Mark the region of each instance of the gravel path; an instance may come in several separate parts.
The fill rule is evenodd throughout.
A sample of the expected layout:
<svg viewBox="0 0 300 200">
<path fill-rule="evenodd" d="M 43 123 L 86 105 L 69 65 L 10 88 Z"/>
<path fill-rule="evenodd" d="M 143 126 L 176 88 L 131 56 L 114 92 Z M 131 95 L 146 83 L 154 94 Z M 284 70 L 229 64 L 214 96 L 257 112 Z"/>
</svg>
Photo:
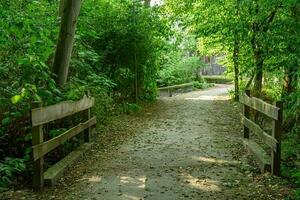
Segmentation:
<svg viewBox="0 0 300 200">
<path fill-rule="evenodd" d="M 249 161 L 241 144 L 242 129 L 237 116 L 239 109 L 229 102 L 228 91 L 233 86 L 227 85 L 218 85 L 213 88 L 201 91 L 195 91 L 170 98 L 166 97 L 160 99 L 141 114 L 134 117 L 122 118 L 120 122 L 108 130 L 107 137 L 102 138 L 84 162 L 77 164 L 56 188 L 48 189 L 43 194 L 33 194 L 29 192 L 26 199 L 81 199 L 104 200 L 176 200 L 185 199 L 189 200 L 212 199 L 220 200 L 243 199 L 283 199 L 281 190 L 285 190 L 280 186 L 274 187 L 269 185 L 274 183 L 269 178 L 256 174 L 256 169 L 248 165 Z M 110 147 L 103 146 L 101 141 L 109 143 L 115 143 L 110 137 L 118 137 L 120 142 Z M 258 180 L 259 175 L 263 183 Z"/>
<path fill-rule="evenodd" d="M 111 159 L 104 163 L 100 160 L 91 166 L 93 172 L 74 185 L 73 193 L 64 194 L 66 199 L 136 200 L 145 199 L 149 200 L 202 199 L 246 199 L 247 194 L 238 194 L 235 186 L 248 179 L 239 171 L 240 161 L 234 159 L 230 146 L 232 141 L 236 141 L 236 135 L 231 133 L 232 127 L 225 126 L 231 119 L 218 111 L 214 105 L 218 101 L 228 100 L 227 91 L 232 86 L 220 85 L 210 90 L 192 92 L 170 98 L 160 98 L 158 112 L 148 112 L 149 118 L 139 130 L 138 135 L 120 146 Z"/>
</svg>

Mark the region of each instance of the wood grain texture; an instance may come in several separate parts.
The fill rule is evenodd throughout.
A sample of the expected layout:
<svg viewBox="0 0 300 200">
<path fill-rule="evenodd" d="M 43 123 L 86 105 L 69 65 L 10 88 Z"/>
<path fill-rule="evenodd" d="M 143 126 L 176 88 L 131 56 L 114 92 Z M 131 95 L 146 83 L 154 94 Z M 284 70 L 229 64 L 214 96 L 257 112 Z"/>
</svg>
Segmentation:
<svg viewBox="0 0 300 200">
<path fill-rule="evenodd" d="M 92 107 L 93 106 L 95 101 L 94 98 L 85 96 L 80 100 L 75 102 L 71 101 L 67 101 L 53 105 L 46 107 L 37 108 L 32 110 L 32 126 L 36 126 L 51 122 L 52 121 L 63 118 L 68 116 L 88 109 Z"/>
<path fill-rule="evenodd" d="M 260 112 L 273 119 L 278 120 L 278 113 L 280 109 L 280 108 L 277 107 L 271 104 L 267 103 L 262 100 L 255 97 L 250 97 L 245 94 L 241 95 L 240 96 L 240 102 Z"/>
<path fill-rule="evenodd" d="M 93 144 L 91 143 L 85 143 L 83 144 L 75 150 L 70 153 L 64 158 L 49 168 L 45 171 L 44 176 L 45 185 L 48 186 L 55 186 L 58 181 L 68 170 L 71 166 L 83 157 L 84 153 L 90 149 L 92 149 L 91 148 Z"/>
<path fill-rule="evenodd" d="M 74 127 L 70 129 L 64 133 L 56 137 L 41 144 L 33 146 L 33 157 L 34 161 L 35 161 L 42 157 L 57 147 L 62 144 L 66 141 L 80 133 L 86 129 L 96 124 L 96 117 L 94 117 L 89 120 Z"/>
<path fill-rule="evenodd" d="M 39 157 L 39 159 L 34 160 L 33 165 L 33 169 L 34 173 L 33 176 L 33 186 L 35 191 L 39 191 L 43 189 L 44 185 L 44 179 L 43 175 L 44 167 L 44 157 Z M 32 128 L 32 145 L 39 145 L 43 143 L 43 127 L 44 126 L 40 125 Z"/>
<path fill-rule="evenodd" d="M 280 176 L 281 154 L 281 143 L 282 131 L 283 113 L 283 102 L 276 102 L 276 106 L 279 108 L 280 108 L 278 115 L 278 120 L 274 120 L 273 123 L 273 130 L 272 134 L 273 136 L 278 142 L 276 146 L 276 148 L 272 153 L 272 174 L 278 176 Z"/>
<path fill-rule="evenodd" d="M 33 164 L 33 187 L 35 191 L 39 191 L 43 189 L 44 185 L 44 178 L 43 174 L 44 168 L 44 157 L 40 157 L 40 158 L 34 161 Z M 32 145 L 38 145 L 42 143 L 43 143 L 44 139 L 43 130 L 43 125 L 39 125 L 39 126 L 32 127 Z M 34 108 L 41 107 L 42 105 L 42 104 L 37 102 L 32 105 Z"/>
<path fill-rule="evenodd" d="M 242 124 L 252 131 L 261 139 L 270 147 L 272 148 L 272 150 L 276 152 L 277 151 L 277 147 L 278 141 L 273 137 L 268 134 L 263 130 L 256 124 L 252 121 L 248 119 L 244 116 L 242 116 Z"/>
<path fill-rule="evenodd" d="M 271 157 L 267 155 L 267 154 L 258 144 L 254 142 L 249 140 L 250 139 L 244 139 L 243 142 L 246 148 L 253 154 L 255 158 L 258 163 L 262 173 L 264 173 L 267 171 L 271 171 Z"/>
<path fill-rule="evenodd" d="M 244 116 L 248 119 L 250 119 L 250 107 L 245 104 L 243 104 L 243 112 Z M 244 138 L 245 138 L 249 139 L 250 135 L 249 133 L 249 129 L 248 127 L 244 125 Z M 250 97 L 251 93 L 250 95 L 250 90 L 247 90 L 245 91 L 246 95 Z"/>
</svg>

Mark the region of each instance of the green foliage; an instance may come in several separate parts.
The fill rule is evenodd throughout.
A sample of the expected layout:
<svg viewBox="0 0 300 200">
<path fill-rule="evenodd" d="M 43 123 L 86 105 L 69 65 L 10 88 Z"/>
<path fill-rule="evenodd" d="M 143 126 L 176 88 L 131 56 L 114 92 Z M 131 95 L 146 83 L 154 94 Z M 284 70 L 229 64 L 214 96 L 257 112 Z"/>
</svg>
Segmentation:
<svg viewBox="0 0 300 200">
<path fill-rule="evenodd" d="M 129 100 L 133 99 L 135 92 L 135 76 L 137 76 L 139 98 L 153 99 L 151 95 L 155 96 L 155 88 L 153 84 L 156 80 L 157 71 L 158 67 L 159 49 L 162 44 L 162 40 L 159 36 L 161 31 L 165 29 L 158 16 L 158 12 L 153 9 L 152 12 L 144 7 L 141 3 L 134 3 L 131 1 L 116 1 L 103 0 L 99 1 L 87 1 L 83 2 L 83 6 L 78 28 L 80 37 L 81 44 L 78 44 L 78 58 L 73 62 L 81 63 L 72 73 L 80 74 L 81 77 L 90 71 L 98 75 L 100 72 L 114 83 L 114 90 L 121 99 Z M 93 59 L 87 68 L 86 64 L 87 58 L 91 59 L 91 54 Z M 84 69 L 83 74 L 78 71 Z M 82 63 L 86 68 L 81 67 Z M 88 49 L 89 54 L 85 53 Z"/>
<path fill-rule="evenodd" d="M 135 90 L 135 76 L 137 76 L 139 100 L 154 100 L 156 96 L 156 82 L 161 50 L 164 43 L 163 33 L 167 32 L 168 28 L 165 21 L 161 20 L 159 8 L 146 8 L 140 1 L 134 2 L 129 0 L 121 1 L 99 0 L 90 0 L 82 1 L 82 6 L 75 38 L 74 46 L 67 84 L 62 88 L 57 87 L 51 71 L 52 62 L 59 31 L 58 2 L 45 0 L 35 1 L 3 0 L 0 5 L 0 113 L 0 162 L 6 162 L 4 157 L 13 157 L 24 158 L 27 165 L 30 157 L 31 135 L 30 110 L 38 102 L 45 106 L 50 105 L 66 100 L 79 100 L 89 91 L 96 101 L 95 106 L 92 111 L 96 116 L 99 124 L 107 124 L 110 116 L 118 113 L 118 104 L 125 105 L 123 112 L 130 113 L 136 112 L 141 108 L 134 104 L 126 103 L 134 100 Z M 52 138 L 62 133 L 67 127 L 60 129 L 56 127 L 48 127 L 51 131 L 47 132 L 46 138 Z M 66 143 L 63 148 L 70 149 L 71 143 Z"/>
<path fill-rule="evenodd" d="M 50 131 L 49 134 L 50 138 L 52 138 L 56 137 L 60 135 L 66 131 L 68 130 L 65 128 L 61 128 L 59 129 L 55 129 Z"/>
<path fill-rule="evenodd" d="M 262 1 L 228 0 L 224 1 L 196 0 L 166 0 L 163 7 L 146 8 L 141 1 L 83 0 L 77 29 L 68 82 L 62 89 L 56 86 L 51 69 L 59 28 L 58 1 L 42 0 L 36 1 L 2 0 L 0 6 L 0 147 L 0 188 L 6 187 L 16 174 L 24 170 L 24 165 L 30 159 L 31 149 L 31 136 L 30 111 L 38 102 L 46 106 L 66 100 L 78 100 L 89 91 L 96 100 L 96 104 L 92 112 L 96 115 L 99 123 L 104 124 L 109 121 L 109 116 L 114 114 L 138 112 L 142 107 L 131 103 L 135 98 L 136 89 L 140 100 L 155 100 L 157 89 L 156 82 L 158 78 L 160 86 L 165 86 L 193 82 L 195 88 L 205 88 L 209 86 L 199 74 L 199 69 L 204 66 L 199 55 L 224 55 L 229 75 L 234 72 L 234 52 L 236 41 L 238 41 L 238 61 L 242 88 L 245 88 L 252 75 L 258 72 L 258 64 L 262 64 L 264 83 L 263 91 L 269 99 L 278 100 L 282 97 L 285 103 L 285 118 L 290 121 L 291 139 L 287 137 L 283 143 L 284 160 L 293 160 L 299 154 L 296 141 L 297 125 L 300 119 L 300 72 L 299 68 L 300 58 L 300 31 L 299 16 L 300 6 L 298 0 L 280 1 L 272 0 Z M 62 133 L 66 128 L 51 127 L 46 138 L 52 138 Z M 298 183 L 299 174 L 292 172 L 287 175 Z M 72 143 L 66 143 L 64 148 L 71 149 Z M 218 81 L 226 81 L 218 77 L 214 82 Z"/>
<path fill-rule="evenodd" d="M 140 106 L 137 104 L 125 103 L 121 105 L 120 106 L 118 109 L 120 113 L 124 113 L 131 114 L 139 112 L 141 110 L 141 106 Z"/>
<path fill-rule="evenodd" d="M 191 82 L 196 79 L 197 79 L 198 75 L 198 69 L 202 67 L 203 65 L 199 58 L 200 57 L 183 57 L 181 61 L 177 61 L 179 60 L 178 56 L 166 63 L 160 71 L 159 73 L 160 81 L 160 85 L 163 86 L 168 86 Z M 177 56 L 179 55 L 174 54 Z"/>
<path fill-rule="evenodd" d="M 16 174 L 20 174 L 21 173 L 25 170 L 25 166 L 24 161 L 23 159 L 13 158 L 7 158 L 2 162 L 0 162 L 0 192 L 4 190 L 13 180 L 13 178 Z"/>
<path fill-rule="evenodd" d="M 299 135 L 300 113 L 300 47 L 300 4 L 298 0 L 281 1 L 271 0 L 260 1 L 234 0 L 218 0 L 214 1 L 206 0 L 188 0 L 184 1 L 176 0 L 165 0 L 165 10 L 170 15 L 173 22 L 179 21 L 182 26 L 196 36 L 198 40 L 198 53 L 202 55 L 224 55 L 225 58 L 224 63 L 227 67 L 227 73 L 231 74 L 240 79 L 239 85 L 241 90 L 252 88 L 261 98 L 266 98 L 272 101 L 284 100 L 284 129 L 287 135 L 284 139 L 282 149 L 285 162 L 284 169 L 285 176 L 294 180 L 295 184 L 299 184 L 299 173 L 294 170 L 293 162 L 299 159 Z M 239 72 L 235 71 L 237 64 Z M 299 189 L 297 198 L 300 198 Z"/>
<path fill-rule="evenodd" d="M 296 187 L 296 195 L 299 199 L 300 195 L 300 173 L 299 169 L 296 168 L 300 166 L 295 166 L 295 162 L 299 162 L 300 156 L 299 158 L 300 152 L 300 147 L 299 145 L 300 141 L 299 130 L 300 132 L 300 127 L 296 126 L 292 130 L 289 134 L 285 136 L 282 142 L 282 158 L 284 161 L 282 167 L 282 175 L 285 177 L 290 179 L 291 181 L 295 183 Z"/>
<path fill-rule="evenodd" d="M 193 83 L 193 87 L 197 89 L 206 89 L 213 86 L 215 85 L 212 83 L 208 83 L 204 81 L 202 82 L 198 81 L 194 81 Z"/>
</svg>

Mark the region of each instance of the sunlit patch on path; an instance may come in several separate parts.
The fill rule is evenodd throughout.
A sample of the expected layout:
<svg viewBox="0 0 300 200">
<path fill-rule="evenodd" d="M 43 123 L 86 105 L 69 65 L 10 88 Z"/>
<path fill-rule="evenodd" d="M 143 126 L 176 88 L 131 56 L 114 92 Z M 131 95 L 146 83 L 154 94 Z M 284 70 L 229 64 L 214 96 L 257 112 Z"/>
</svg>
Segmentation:
<svg viewBox="0 0 300 200">
<path fill-rule="evenodd" d="M 127 200 L 139 200 L 143 199 L 158 200 L 190 199 L 194 200 L 205 199 L 243 199 L 248 194 L 241 194 L 239 198 L 234 197 L 234 191 L 245 177 L 238 169 L 240 162 L 234 159 L 230 149 L 226 144 L 229 140 L 220 129 L 216 129 L 214 121 L 218 119 L 221 114 L 213 105 L 219 101 L 229 101 L 228 91 L 233 87 L 229 85 L 221 85 L 211 89 L 181 94 L 171 98 L 163 98 L 159 101 L 162 106 L 158 112 L 148 112 L 144 115 L 148 118 L 136 137 L 119 147 L 117 153 L 105 162 L 95 161 L 93 167 L 93 173 L 77 182 L 73 187 L 73 193 L 66 194 L 69 199 L 79 199 L 78 194 L 84 199 Z"/>
<path fill-rule="evenodd" d="M 241 126 L 224 111 L 224 105 L 230 106 L 228 92 L 233 87 L 230 85 L 218 85 L 214 88 L 177 95 L 173 97 L 163 97 L 151 108 L 146 111 L 140 120 L 138 126 L 133 128 L 137 134 L 116 148 L 115 152 L 102 152 L 101 149 L 94 151 L 93 157 L 98 158 L 106 157 L 106 159 L 94 159 L 89 164 L 88 173 L 85 173 L 64 191 L 60 192 L 57 196 L 61 199 L 126 200 L 169 200 L 186 199 L 190 200 L 211 199 L 223 200 L 228 199 L 250 199 L 250 193 L 245 187 L 254 180 L 246 174 L 244 168 L 248 168 L 243 160 L 237 159 L 235 149 L 242 146 L 238 143 L 240 135 Z"/>
</svg>

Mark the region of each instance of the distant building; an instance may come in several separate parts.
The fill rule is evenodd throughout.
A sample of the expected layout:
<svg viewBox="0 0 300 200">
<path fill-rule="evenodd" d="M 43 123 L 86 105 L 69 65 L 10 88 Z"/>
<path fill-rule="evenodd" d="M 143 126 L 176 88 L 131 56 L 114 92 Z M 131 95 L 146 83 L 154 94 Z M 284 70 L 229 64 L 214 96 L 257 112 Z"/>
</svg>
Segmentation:
<svg viewBox="0 0 300 200">
<path fill-rule="evenodd" d="M 221 59 L 223 59 L 223 56 L 203 56 L 203 62 L 207 65 L 201 69 L 201 74 L 204 75 L 223 75 L 226 70 L 227 69 L 223 66 L 219 64 L 218 64 Z"/>
</svg>

